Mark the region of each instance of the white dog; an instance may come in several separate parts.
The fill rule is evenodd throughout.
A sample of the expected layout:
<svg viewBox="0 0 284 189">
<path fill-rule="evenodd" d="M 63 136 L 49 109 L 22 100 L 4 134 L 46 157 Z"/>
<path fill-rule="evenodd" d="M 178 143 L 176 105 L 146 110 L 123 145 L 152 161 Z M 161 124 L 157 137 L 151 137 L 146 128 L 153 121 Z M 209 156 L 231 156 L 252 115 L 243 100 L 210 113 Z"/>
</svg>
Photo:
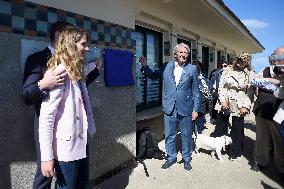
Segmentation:
<svg viewBox="0 0 284 189">
<path fill-rule="evenodd" d="M 222 155 L 221 156 L 221 151 L 222 149 L 225 150 L 225 146 L 232 143 L 232 141 L 231 137 L 223 135 L 224 136 L 213 138 L 215 137 L 211 137 L 201 134 L 197 134 L 196 141 L 196 146 L 195 151 L 197 155 L 199 150 L 199 149 L 201 146 L 205 146 L 210 148 L 211 150 L 212 148 L 211 156 L 214 156 L 215 152 L 220 161 L 223 162 Z"/>
</svg>

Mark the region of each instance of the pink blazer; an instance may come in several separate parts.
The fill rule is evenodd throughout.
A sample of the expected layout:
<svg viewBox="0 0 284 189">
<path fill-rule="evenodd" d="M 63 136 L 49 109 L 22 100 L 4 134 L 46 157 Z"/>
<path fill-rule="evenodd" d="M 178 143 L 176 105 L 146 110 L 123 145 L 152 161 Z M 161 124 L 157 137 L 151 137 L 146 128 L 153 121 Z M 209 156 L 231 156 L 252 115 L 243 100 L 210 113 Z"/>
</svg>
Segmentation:
<svg viewBox="0 0 284 189">
<path fill-rule="evenodd" d="M 87 132 L 92 136 L 95 132 L 95 126 L 93 118 L 92 110 L 85 82 L 72 82 L 68 76 L 66 76 L 64 85 L 49 91 L 49 97 L 43 100 L 41 107 L 39 119 L 39 137 L 41 156 L 41 161 L 46 161 L 55 159 L 59 161 L 73 161 L 87 157 L 86 156 Z M 86 75 L 95 68 L 95 64 L 92 63 L 85 67 L 85 71 Z M 55 71 L 66 70 L 64 64 L 61 64 L 56 67 Z"/>
</svg>

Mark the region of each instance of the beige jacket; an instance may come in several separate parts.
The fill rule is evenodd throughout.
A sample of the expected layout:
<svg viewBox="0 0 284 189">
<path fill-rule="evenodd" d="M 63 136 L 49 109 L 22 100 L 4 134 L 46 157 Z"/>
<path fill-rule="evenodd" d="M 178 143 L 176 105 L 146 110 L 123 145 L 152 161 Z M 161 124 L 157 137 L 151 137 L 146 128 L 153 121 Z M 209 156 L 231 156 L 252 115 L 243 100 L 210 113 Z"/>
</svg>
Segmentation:
<svg viewBox="0 0 284 189">
<path fill-rule="evenodd" d="M 232 66 L 230 66 L 225 69 L 224 69 L 220 80 L 219 87 L 219 103 L 217 103 L 215 109 L 220 111 L 221 109 L 221 103 L 227 101 L 229 104 L 229 109 L 232 116 L 240 116 L 239 111 L 242 107 L 246 108 L 250 110 L 252 105 L 254 94 L 254 89 L 250 84 L 250 82 L 253 76 L 253 72 L 246 69 L 242 71 L 233 70 Z"/>
</svg>

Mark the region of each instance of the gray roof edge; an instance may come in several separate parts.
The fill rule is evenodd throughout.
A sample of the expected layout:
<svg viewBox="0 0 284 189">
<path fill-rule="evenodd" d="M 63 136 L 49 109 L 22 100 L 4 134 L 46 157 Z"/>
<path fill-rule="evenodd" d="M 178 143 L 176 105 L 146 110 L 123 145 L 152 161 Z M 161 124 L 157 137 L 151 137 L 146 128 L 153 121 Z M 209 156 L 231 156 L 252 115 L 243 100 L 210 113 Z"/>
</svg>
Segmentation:
<svg viewBox="0 0 284 189">
<path fill-rule="evenodd" d="M 226 12 L 227 12 L 241 25 L 243 29 L 245 29 L 252 38 L 264 49 L 266 49 L 263 46 L 258 40 L 250 31 L 241 21 L 231 10 L 227 7 L 223 1 L 224 0 L 216 0 L 219 5 L 224 8 Z"/>
</svg>

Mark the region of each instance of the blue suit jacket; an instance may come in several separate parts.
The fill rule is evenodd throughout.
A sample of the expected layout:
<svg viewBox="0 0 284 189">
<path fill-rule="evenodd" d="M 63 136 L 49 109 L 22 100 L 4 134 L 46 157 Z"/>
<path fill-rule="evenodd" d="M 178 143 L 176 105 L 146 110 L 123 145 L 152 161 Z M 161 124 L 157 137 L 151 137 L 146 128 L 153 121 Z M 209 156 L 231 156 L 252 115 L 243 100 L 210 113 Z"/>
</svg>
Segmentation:
<svg viewBox="0 0 284 189">
<path fill-rule="evenodd" d="M 187 63 L 184 67 L 179 84 L 176 86 L 174 75 L 175 60 L 165 64 L 164 64 L 162 68 L 156 71 L 152 71 L 148 66 L 141 68 L 142 73 L 148 78 L 156 80 L 162 77 L 163 79 L 163 93 L 162 91 L 163 101 L 162 99 L 163 110 L 166 114 L 170 114 L 175 106 L 179 115 L 183 116 L 187 116 L 191 115 L 192 111 L 199 112 L 200 104 L 200 98 L 199 87 L 198 74 L 197 70 L 195 66 Z"/>
</svg>

